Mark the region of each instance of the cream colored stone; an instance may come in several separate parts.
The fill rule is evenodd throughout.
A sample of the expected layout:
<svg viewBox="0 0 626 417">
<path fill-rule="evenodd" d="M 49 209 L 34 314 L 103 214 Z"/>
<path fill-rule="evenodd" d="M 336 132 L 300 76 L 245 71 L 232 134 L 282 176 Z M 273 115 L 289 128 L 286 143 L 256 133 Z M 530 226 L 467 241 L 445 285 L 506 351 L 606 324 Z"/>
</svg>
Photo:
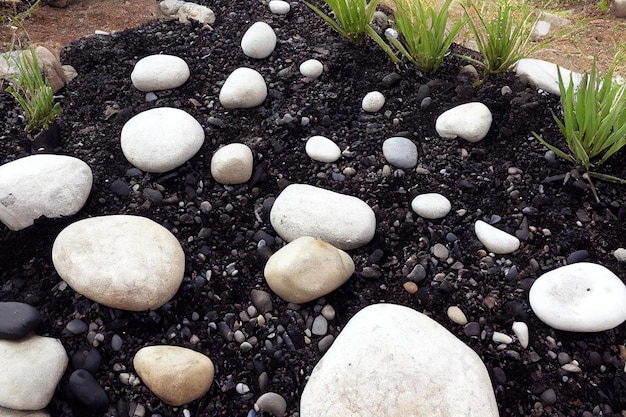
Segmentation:
<svg viewBox="0 0 626 417">
<path fill-rule="evenodd" d="M 253 169 L 253 155 L 251 150 L 247 145 L 239 143 L 233 143 L 224 146 L 216 151 L 212 157 L 210 167 L 212 176 L 218 183 L 225 184 L 241 184 L 246 182 L 251 178 Z"/>
</svg>

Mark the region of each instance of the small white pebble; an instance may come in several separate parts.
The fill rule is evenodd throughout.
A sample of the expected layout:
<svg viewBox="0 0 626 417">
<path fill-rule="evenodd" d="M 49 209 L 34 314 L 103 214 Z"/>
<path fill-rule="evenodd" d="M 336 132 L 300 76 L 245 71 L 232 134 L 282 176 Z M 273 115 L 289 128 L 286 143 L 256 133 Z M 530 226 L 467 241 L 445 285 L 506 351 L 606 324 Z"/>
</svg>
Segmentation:
<svg viewBox="0 0 626 417">
<path fill-rule="evenodd" d="M 529 332 L 527 324 L 523 322 L 513 322 L 512 329 L 518 339 L 521 346 L 525 349 L 528 347 L 529 341 Z"/>
<path fill-rule="evenodd" d="M 290 5 L 288 2 L 281 0 L 271 0 L 269 3 L 269 8 L 272 13 L 278 15 L 285 15 L 289 13 L 290 9 Z"/>
<path fill-rule="evenodd" d="M 492 338 L 493 342 L 500 343 L 509 344 L 513 342 L 513 339 L 509 336 L 503 333 L 499 332 L 494 332 Z"/>
<path fill-rule="evenodd" d="M 302 75 L 311 79 L 315 79 L 319 77 L 323 72 L 323 64 L 319 61 L 315 59 L 309 59 L 300 65 L 299 69 Z"/>
<path fill-rule="evenodd" d="M 373 113 L 377 112 L 384 106 L 385 102 L 385 98 L 383 94 L 378 91 L 371 91 L 365 95 L 362 101 L 362 109 L 367 112 Z"/>
<path fill-rule="evenodd" d="M 626 262 L 626 249 L 621 247 L 617 249 L 616 249 L 613 254 L 617 261 L 620 262 Z"/>
<path fill-rule="evenodd" d="M 575 373 L 579 373 L 583 371 L 577 366 L 571 363 L 569 363 L 561 366 L 561 370 L 562 369 L 565 371 Z"/>
<path fill-rule="evenodd" d="M 243 383 L 238 383 L 236 386 L 236 391 L 241 395 L 246 394 L 246 393 L 250 392 L 249 386 Z"/>
<path fill-rule="evenodd" d="M 455 323 L 460 325 L 464 325 L 468 323 L 466 316 L 461 309 L 457 306 L 450 306 L 447 310 L 447 314 L 450 319 L 451 320 Z"/>
</svg>

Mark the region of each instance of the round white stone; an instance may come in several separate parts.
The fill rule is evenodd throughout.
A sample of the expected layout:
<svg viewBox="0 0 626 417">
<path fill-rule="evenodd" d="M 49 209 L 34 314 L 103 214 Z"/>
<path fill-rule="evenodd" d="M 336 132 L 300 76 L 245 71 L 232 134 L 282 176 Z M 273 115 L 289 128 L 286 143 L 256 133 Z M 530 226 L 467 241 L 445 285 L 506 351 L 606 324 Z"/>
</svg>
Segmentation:
<svg viewBox="0 0 626 417">
<path fill-rule="evenodd" d="M 518 249 L 520 245 L 520 242 L 518 238 L 503 231 L 481 220 L 477 220 L 475 224 L 475 233 L 479 240 L 487 249 L 487 250 L 496 254 L 506 254 L 511 253 Z"/>
<path fill-rule="evenodd" d="M 529 330 L 527 324 L 523 322 L 514 322 L 512 325 L 512 329 L 516 336 L 521 346 L 525 349 L 528 347 L 529 341 Z"/>
<path fill-rule="evenodd" d="M 91 191 L 93 181 L 92 172 L 89 166 L 81 160 L 70 156 L 58 155 L 39 154 L 25 157 L 0 166 L 0 220 L 12 230 L 21 230 L 32 225 L 34 221 L 42 216 L 53 218 L 70 216 L 78 212 L 84 205 Z"/>
<path fill-rule="evenodd" d="M 557 268 L 542 275 L 535 281 L 529 292 L 529 300 L 532 310 L 541 321 L 556 329 L 575 332 L 599 332 L 615 328 L 626 320 L 626 288 L 621 279 L 604 266 L 592 263 L 581 262 Z"/>
<path fill-rule="evenodd" d="M 281 0 L 271 0 L 269 3 L 269 7 L 270 11 L 274 14 L 281 15 L 285 15 L 289 13 L 290 9 L 290 5 L 288 2 Z"/>
<path fill-rule="evenodd" d="M 218 183 L 225 184 L 241 184 L 246 182 L 251 178 L 253 169 L 253 155 L 251 150 L 247 145 L 239 143 L 234 143 L 223 146 L 215 152 L 212 158 L 210 167 L 212 176 Z"/>
<path fill-rule="evenodd" d="M 355 266 L 350 256 L 343 251 L 323 241 L 308 236 L 304 236 L 294 240 L 273 254 L 267 262 L 264 271 L 264 275 L 269 287 L 279 296 L 286 301 L 299 304 L 308 302 L 330 293 L 347 281 L 355 271 Z"/>
<path fill-rule="evenodd" d="M 408 169 L 415 167 L 417 163 L 418 154 L 416 145 L 409 139 L 404 137 L 392 137 L 384 140 L 382 147 L 384 157 L 389 163 L 399 168 Z"/>
<path fill-rule="evenodd" d="M 333 141 L 323 136 L 312 136 L 306 141 L 305 150 L 307 154 L 311 159 L 322 162 L 329 163 L 337 161 L 341 156 L 341 149 Z"/>
<path fill-rule="evenodd" d="M 375 304 L 364 308 L 353 316 L 313 370 L 301 396 L 300 417 L 337 416 L 468 416 L 499 417 L 498 409 L 489 375 L 481 359 L 476 353 L 443 327 L 425 315 L 407 307 L 390 304 Z"/>
<path fill-rule="evenodd" d="M 617 248 L 613 253 L 614 256 L 618 262 L 626 262 L 626 249 L 624 248 Z"/>
<path fill-rule="evenodd" d="M 319 61 L 315 59 L 310 59 L 305 61 L 300 65 L 299 69 L 302 75 L 311 79 L 315 79 L 319 77 L 323 72 L 323 64 Z"/>
<path fill-rule="evenodd" d="M 183 278 L 185 266 L 185 255 L 179 242 L 166 228 L 151 220 L 140 216 L 122 215 L 112 215 L 89 218 L 73 223 L 61 231 L 55 240 L 52 249 L 52 261 L 57 272 L 75 291 L 101 304 L 122 310 L 141 311 L 158 308 L 171 299 L 176 293 Z"/>
<path fill-rule="evenodd" d="M 181 58 L 177 56 L 162 54 L 148 56 L 141 59 L 136 63 L 131 74 L 131 80 L 133 84 L 138 90 L 146 92 L 163 90 L 176 88 L 184 84 L 190 78 L 190 71 L 186 62 Z"/>
<path fill-rule="evenodd" d="M 412 200 L 411 205 L 413 211 L 421 217 L 428 219 L 437 219 L 445 217 L 451 210 L 451 202 L 444 196 L 437 193 L 427 193 L 418 195 Z"/>
<path fill-rule="evenodd" d="M 549 93 L 560 96 L 559 83 L 559 71 L 563 80 L 567 84 L 571 79 L 574 83 L 575 89 L 579 85 L 582 79 L 582 75 L 571 71 L 567 69 L 560 67 L 553 63 L 537 59 L 526 58 L 518 61 L 516 65 L 516 75 L 528 79 L 532 85 Z"/>
<path fill-rule="evenodd" d="M 444 112 L 436 119 L 436 130 L 439 135 L 444 138 L 451 138 L 460 137 L 470 142 L 478 142 L 486 136 L 490 128 L 492 121 L 492 115 L 488 107 L 481 103 L 477 102 L 472 102 L 457 106 Z"/>
<path fill-rule="evenodd" d="M 267 87 L 263 76 L 255 70 L 247 67 L 240 67 L 235 70 L 228 76 L 221 89 L 219 95 L 219 100 L 223 107 L 227 109 L 244 108 L 250 108 L 255 107 L 263 103 L 267 96 Z"/>
<path fill-rule="evenodd" d="M 385 98 L 383 94 L 377 91 L 367 92 L 362 101 L 362 108 L 364 111 L 373 113 L 377 112 L 384 106 L 385 102 Z"/>
<path fill-rule="evenodd" d="M 271 55 L 275 48 L 277 40 L 276 34 L 270 25 L 264 22 L 255 22 L 244 34 L 241 41 L 241 48 L 246 56 L 256 59 L 263 59 Z"/>
<path fill-rule="evenodd" d="M 270 213 L 270 221 L 275 231 L 286 241 L 292 241 L 301 236 L 310 236 L 323 240 L 338 248 L 345 250 L 353 249 L 364 245 L 370 242 L 374 235 L 376 227 L 376 220 L 373 210 L 364 202 L 358 198 L 342 194 L 305 184 L 291 184 L 284 189 L 275 200 Z"/>
<path fill-rule="evenodd" d="M 0 375 L 0 407 L 18 410 L 40 410 L 47 406 L 52 398 L 58 383 L 62 377 L 68 364 L 68 358 L 64 347 L 58 339 L 34 335 L 20 340 L 0 340 L 0 361 L 2 368 Z"/>
<path fill-rule="evenodd" d="M 186 162 L 198 152 L 204 143 L 204 130 L 194 117 L 182 110 L 168 107 L 159 107 L 142 112 L 128 120 L 122 129 L 121 136 L 121 146 L 123 154 L 132 165 L 146 172 L 155 173 L 161 173 L 172 170 Z"/>
</svg>

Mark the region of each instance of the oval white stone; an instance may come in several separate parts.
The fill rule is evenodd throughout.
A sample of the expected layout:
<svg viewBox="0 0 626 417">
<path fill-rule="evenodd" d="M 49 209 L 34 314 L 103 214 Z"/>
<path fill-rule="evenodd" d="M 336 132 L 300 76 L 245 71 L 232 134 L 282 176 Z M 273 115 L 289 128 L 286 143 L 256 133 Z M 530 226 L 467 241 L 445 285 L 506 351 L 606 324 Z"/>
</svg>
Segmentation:
<svg viewBox="0 0 626 417">
<path fill-rule="evenodd" d="M 329 163 L 337 161 L 341 156 L 341 149 L 333 141 L 323 136 L 312 136 L 306 141 L 305 150 L 307 154 L 311 159 L 322 162 Z"/>
<path fill-rule="evenodd" d="M 89 166 L 81 160 L 70 156 L 58 155 L 39 154 L 25 157 L 0 166 L 0 220 L 12 230 L 21 230 L 32 225 L 38 217 L 58 218 L 75 214 L 83 207 L 91 191 L 93 181 L 92 172 Z"/>
<path fill-rule="evenodd" d="M 543 60 L 526 58 L 518 61 L 516 65 L 516 74 L 520 77 L 526 77 L 535 87 L 555 95 L 560 96 L 559 83 L 559 71 L 563 80 L 567 85 L 571 79 L 574 83 L 575 89 L 579 85 L 582 79 L 582 75 L 560 67 L 553 63 Z"/>
<path fill-rule="evenodd" d="M 244 34 L 241 41 L 241 48 L 246 56 L 256 59 L 263 59 L 271 55 L 275 48 L 277 39 L 274 31 L 270 25 L 264 22 L 255 22 Z"/>
<path fill-rule="evenodd" d="M 349 279 L 354 272 L 355 266 L 351 257 L 345 252 L 323 241 L 308 236 L 304 236 L 296 239 L 283 247 L 271 256 L 266 264 L 264 271 L 265 278 L 270 288 L 285 301 L 300 304 L 314 300 L 335 290 Z"/>
<path fill-rule="evenodd" d="M 323 64 L 318 60 L 314 59 L 310 59 L 305 61 L 300 65 L 299 69 L 302 75 L 311 79 L 315 79 L 319 77 L 323 72 Z"/>
<path fill-rule="evenodd" d="M 490 128 L 492 121 L 492 115 L 488 107 L 481 103 L 477 102 L 472 102 L 457 106 L 442 113 L 436 120 L 436 130 L 439 135 L 444 138 L 451 138 L 460 137 L 470 142 L 478 142 L 486 136 Z"/>
<path fill-rule="evenodd" d="M 133 84 L 138 90 L 146 92 L 163 90 L 176 88 L 184 84 L 190 78 L 190 71 L 186 62 L 181 58 L 177 56 L 162 54 L 148 56 L 141 59 L 136 63 L 131 74 L 131 80 Z"/>
<path fill-rule="evenodd" d="M 210 167 L 212 176 L 218 183 L 225 184 L 241 184 L 247 182 L 251 177 L 253 169 L 253 155 L 251 150 L 247 145 L 239 143 L 232 143 L 224 146 L 217 150 L 212 157 Z"/>
<path fill-rule="evenodd" d="M 417 164 L 418 155 L 416 146 L 410 139 L 403 137 L 392 137 L 384 140 L 382 147 L 384 157 L 389 163 L 399 168 L 408 169 L 415 167 Z"/>
<path fill-rule="evenodd" d="M 520 245 L 520 242 L 518 238 L 503 231 L 481 220 L 477 220 L 475 224 L 475 231 L 476 235 L 480 241 L 487 249 L 487 250 L 496 254 L 506 254 L 511 253 L 518 249 Z"/>
<path fill-rule="evenodd" d="M 242 108 L 250 108 L 255 107 L 263 103 L 267 96 L 267 87 L 263 76 L 255 70 L 247 67 L 240 67 L 235 70 L 228 76 L 221 89 L 219 95 L 219 100 L 223 107 L 227 109 Z"/>
<path fill-rule="evenodd" d="M 383 94 L 378 91 L 367 92 L 362 101 L 362 107 L 364 111 L 373 113 L 377 112 L 384 106 L 385 102 L 385 98 Z"/>
<path fill-rule="evenodd" d="M 428 219 L 437 219 L 445 217 L 451 210 L 451 202 L 444 196 L 437 193 L 427 193 L 418 195 L 412 200 L 411 205 L 413 211 L 421 217 Z"/>
<path fill-rule="evenodd" d="M 275 231 L 285 240 L 292 241 L 301 236 L 311 236 L 325 241 L 338 248 L 345 250 L 353 249 L 364 245 L 370 242 L 374 235 L 376 226 L 376 220 L 373 210 L 364 202 L 358 198 L 304 184 L 291 184 L 284 189 L 276 199 L 270 213 L 270 221 Z"/>
<path fill-rule="evenodd" d="M 269 8 L 272 13 L 279 15 L 285 15 L 289 13 L 290 9 L 290 5 L 288 2 L 281 0 L 271 0 L 269 3 Z"/>
<path fill-rule="evenodd" d="M 132 165 L 146 172 L 155 173 L 161 173 L 172 170 L 186 162 L 198 152 L 204 143 L 204 130 L 198 121 L 183 110 L 167 107 L 159 107 L 142 112 L 128 120 L 122 129 L 121 136 L 121 146 L 123 154 Z"/>
<path fill-rule="evenodd" d="M 450 319 L 451 320 L 455 323 L 460 325 L 464 325 L 468 323 L 467 317 L 466 316 L 462 310 L 457 306 L 450 306 L 447 310 L 447 314 Z"/>
<path fill-rule="evenodd" d="M 532 309 L 539 319 L 553 328 L 566 331 L 579 332 L 599 332 L 615 328 L 626 320 L 626 288 L 621 279 L 604 266 L 592 263 L 581 262 L 557 268 L 545 273 L 535 281 L 529 292 L 529 301 Z"/>
<path fill-rule="evenodd" d="M 512 325 L 512 329 L 516 336 L 521 346 L 525 349 L 528 347 L 529 341 L 529 330 L 527 324 L 523 322 L 514 322 Z"/>
<path fill-rule="evenodd" d="M 185 255 L 179 242 L 166 228 L 145 217 L 126 215 L 112 215 L 84 219 L 70 225 L 61 231 L 55 240 L 52 249 L 52 261 L 59 275 L 77 292 L 101 304 L 122 310 L 139 311 L 158 308 L 171 299 L 176 293 L 182 281 L 185 265 Z"/>
</svg>

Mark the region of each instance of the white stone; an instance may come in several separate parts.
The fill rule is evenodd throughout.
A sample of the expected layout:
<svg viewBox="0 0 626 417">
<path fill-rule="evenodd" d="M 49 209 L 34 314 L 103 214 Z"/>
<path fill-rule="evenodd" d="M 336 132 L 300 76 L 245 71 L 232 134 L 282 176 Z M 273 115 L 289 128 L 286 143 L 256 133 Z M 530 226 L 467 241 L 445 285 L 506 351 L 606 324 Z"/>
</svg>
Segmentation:
<svg viewBox="0 0 626 417">
<path fill-rule="evenodd" d="M 19 159 L 0 166 L 0 221 L 13 230 L 21 230 L 32 225 L 34 221 L 42 216 L 50 218 L 59 218 L 76 214 L 85 204 L 91 191 L 93 181 L 92 172 L 89 166 L 81 160 L 70 156 L 46 154 L 38 154 Z"/>
<path fill-rule="evenodd" d="M 512 329 L 518 340 L 521 346 L 525 349 L 529 346 L 529 330 L 527 324 L 523 322 L 517 322 L 517 321 L 512 324 Z"/>
<path fill-rule="evenodd" d="M 479 102 L 472 102 L 459 105 L 442 113 L 436 120 L 436 130 L 439 135 L 444 138 L 451 138 L 460 137 L 470 142 L 477 142 L 483 139 L 487 134 L 490 128 L 492 121 L 492 114 L 488 107 Z"/>
<path fill-rule="evenodd" d="M 126 122 L 121 131 L 121 148 L 124 155 L 132 165 L 146 172 L 155 173 L 161 173 L 172 170 L 183 164 L 195 155 L 200 149 L 204 142 L 204 129 L 195 118 L 182 110 L 168 107 L 160 107 L 144 111 L 136 115 Z"/>
<path fill-rule="evenodd" d="M 300 417 L 349 417 L 372 416 L 386 417 L 405 416 L 466 416 L 499 417 L 498 410 L 489 375 L 479 356 L 442 326 L 425 315 L 407 307 L 390 304 L 374 304 L 363 309 L 353 316 L 313 370 L 301 397 Z"/>
<path fill-rule="evenodd" d="M 618 262 L 626 262 L 626 249 L 621 247 L 617 249 L 612 253 Z"/>
<path fill-rule="evenodd" d="M 181 58 L 176 56 L 163 54 L 145 56 L 136 63 L 131 74 L 131 80 L 135 88 L 144 92 L 165 90 L 176 88 L 184 84 L 190 78 L 190 71 L 186 62 Z"/>
<path fill-rule="evenodd" d="M 475 224 L 475 232 L 480 242 L 484 245 L 487 250 L 496 254 L 508 254 L 513 252 L 519 248 L 520 242 L 518 238 L 495 227 L 481 220 L 477 220 Z"/>
<path fill-rule="evenodd" d="M 384 140 L 382 147 L 384 157 L 389 163 L 399 168 L 408 169 L 415 167 L 417 164 L 418 155 L 415 143 L 409 139 L 404 137 L 392 137 Z"/>
<path fill-rule="evenodd" d="M 323 64 L 318 60 L 314 59 L 310 59 L 305 61 L 300 65 L 299 69 L 302 75 L 311 79 L 315 79 L 319 77 L 323 72 Z"/>
<path fill-rule="evenodd" d="M 166 228 L 151 220 L 140 216 L 122 215 L 111 215 L 84 219 L 70 225 L 61 231 L 55 240 L 52 249 L 52 261 L 60 277 L 65 281 L 77 292 L 101 304 L 122 310 L 139 311 L 158 308 L 171 299 L 176 293 L 183 278 L 185 266 L 185 255 L 179 242 Z"/>
<path fill-rule="evenodd" d="M 385 103 L 385 96 L 378 91 L 367 92 L 362 101 L 362 109 L 367 112 L 375 113 L 382 109 Z"/>
<path fill-rule="evenodd" d="M 462 310 L 457 306 L 450 306 L 447 310 L 447 314 L 450 319 L 451 320 L 455 323 L 460 325 L 464 325 L 468 323 L 467 317 L 466 316 Z"/>
<path fill-rule="evenodd" d="M 11 409 L 0 407 L 0 417 L 51 417 L 45 410 L 29 411 L 24 411 Z"/>
<path fill-rule="evenodd" d="M 274 14 L 281 15 L 285 15 L 289 13 L 290 9 L 290 5 L 288 2 L 281 0 L 271 0 L 269 3 L 269 7 L 270 11 Z"/>
<path fill-rule="evenodd" d="M 550 34 L 551 25 L 549 22 L 542 20 L 538 20 L 533 28 L 531 36 L 533 41 L 539 41 L 546 38 Z"/>
<path fill-rule="evenodd" d="M 64 347 L 58 339 L 34 335 L 25 339 L 17 340 L 0 340 L 0 363 L 2 367 L 0 374 L 0 406 L 11 409 L 20 410 L 40 410 L 47 406 L 53 396 L 57 385 L 64 373 L 68 363 L 68 358 Z"/>
<path fill-rule="evenodd" d="M 177 14 L 179 9 L 184 5 L 185 1 L 181 0 L 162 0 L 159 4 L 160 11 L 167 16 L 173 16 Z"/>
<path fill-rule="evenodd" d="M 213 11 L 207 7 L 191 2 L 186 2 L 177 10 L 177 15 L 180 23 L 184 23 L 185 24 L 190 23 L 191 20 L 195 21 L 201 24 L 212 25 L 215 21 L 215 16 Z"/>
<path fill-rule="evenodd" d="M 219 148 L 212 157 L 210 167 L 212 176 L 218 183 L 225 184 L 241 184 L 246 182 L 251 178 L 253 169 L 253 155 L 251 150 L 247 145 L 239 143 L 232 143 Z"/>
<path fill-rule="evenodd" d="M 513 341 L 512 337 L 504 333 L 495 331 L 492 336 L 492 341 L 496 343 L 507 344 L 509 344 L 513 342 Z"/>
<path fill-rule="evenodd" d="M 535 281 L 529 292 L 529 301 L 533 311 L 539 319 L 555 329 L 576 332 L 598 332 L 613 329 L 626 320 L 626 287 L 618 276 L 605 267 L 594 263 L 580 262 L 557 268 L 545 273 Z"/>
<path fill-rule="evenodd" d="M 294 240 L 280 249 L 269 258 L 264 269 L 264 275 L 269 287 L 279 296 L 286 301 L 300 304 L 314 300 L 335 290 L 349 279 L 355 270 L 355 265 L 350 256 L 345 252 L 323 241 L 307 236 L 303 236 Z"/>
<path fill-rule="evenodd" d="M 353 249 L 364 245 L 370 242 L 374 235 L 376 227 L 376 220 L 373 210 L 364 202 L 358 198 L 338 193 L 314 186 L 303 184 L 291 184 L 284 189 L 276 199 L 270 213 L 270 221 L 275 231 L 286 241 L 291 241 L 302 236 L 311 236 L 325 241 L 338 248 L 345 250 Z"/>
<path fill-rule="evenodd" d="M 437 219 L 445 217 L 451 210 L 451 203 L 446 197 L 438 193 L 424 193 L 416 196 L 411 202 L 411 207 L 413 211 L 421 217 L 428 219 Z"/>
<path fill-rule="evenodd" d="M 337 145 L 331 140 L 323 136 L 313 136 L 308 139 L 305 146 L 305 150 L 307 154 L 311 159 L 322 162 L 329 163 L 337 161 L 341 156 L 341 151 L 338 145 Z"/>
<path fill-rule="evenodd" d="M 208 391 L 213 381 L 214 375 L 214 366 L 211 360 L 203 354 L 190 349 L 176 346 L 158 345 L 141 348 L 134 356 L 133 365 L 142 381 L 152 392 L 166 403 L 172 406 L 180 406 L 204 396 Z"/>
<path fill-rule="evenodd" d="M 219 95 L 219 100 L 223 107 L 227 109 L 242 108 L 250 108 L 255 107 L 263 103 L 267 96 L 267 87 L 263 76 L 255 70 L 247 67 L 240 67 L 235 70 L 228 76 L 221 89 Z"/>
<path fill-rule="evenodd" d="M 277 40 L 276 34 L 270 25 L 264 22 L 257 22 L 250 26 L 244 34 L 241 41 L 241 47 L 244 54 L 249 57 L 256 59 L 263 59 L 271 55 L 275 48 Z"/>
<path fill-rule="evenodd" d="M 558 74 L 560 73 L 566 88 L 571 78 L 576 88 L 580 83 L 582 78 L 581 74 L 575 73 L 567 69 L 558 67 L 557 65 L 543 60 L 526 58 L 518 61 L 516 65 L 516 72 L 517 76 L 526 78 L 532 85 L 549 93 L 560 96 L 559 83 L 559 79 Z"/>
</svg>

